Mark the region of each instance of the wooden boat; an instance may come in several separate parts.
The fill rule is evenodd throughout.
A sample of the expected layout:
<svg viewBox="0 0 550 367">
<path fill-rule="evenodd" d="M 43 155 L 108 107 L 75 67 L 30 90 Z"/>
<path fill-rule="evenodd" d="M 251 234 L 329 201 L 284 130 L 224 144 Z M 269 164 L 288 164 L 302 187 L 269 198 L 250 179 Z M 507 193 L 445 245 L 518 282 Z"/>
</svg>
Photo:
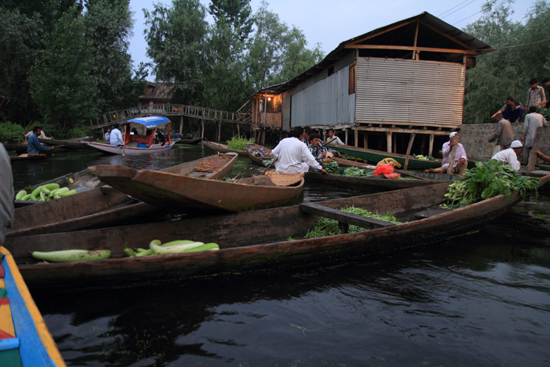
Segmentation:
<svg viewBox="0 0 550 367">
<path fill-rule="evenodd" d="M 23 279 L 12 256 L 5 248 L 0 246 L 0 366 L 6 367 L 10 366 L 33 367 L 62 367 L 66 366 L 56 345 Z"/>
<path fill-rule="evenodd" d="M 314 172 L 307 172 L 304 177 L 307 182 L 316 182 L 328 185 L 342 187 L 360 189 L 367 189 L 379 191 L 387 191 L 406 188 L 430 185 L 444 182 L 448 180 L 429 179 L 418 177 L 417 178 L 413 177 L 403 176 L 404 179 L 399 178 L 395 179 L 386 179 L 383 175 L 355 177 L 333 174 L 325 174 Z"/>
<path fill-rule="evenodd" d="M 503 214 L 521 199 L 516 191 L 508 198 L 502 195 L 454 210 L 433 209 L 442 203 L 449 183 L 438 184 L 375 194 L 242 213 L 192 218 L 184 220 L 64 233 L 8 238 L 5 246 L 14 254 L 20 270 L 27 282 L 40 285 L 61 285 L 73 282 L 83 285 L 103 285 L 109 282 L 134 282 L 158 280 L 174 280 L 190 276 L 236 272 L 312 264 L 318 261 L 333 261 L 340 257 L 357 257 L 415 247 L 446 240 L 454 236 L 464 235 Z M 164 242 L 185 239 L 217 243 L 221 250 L 194 253 L 130 258 L 124 252 L 124 247 L 147 248 L 153 238 Z M 110 249 L 112 258 L 100 261 L 52 264 L 37 264 L 28 252 L 73 249 Z M 371 230 L 309 239 L 303 237 L 321 217 L 336 219 L 343 230 L 351 223 Z M 352 206 L 364 208 L 372 212 L 384 213 L 391 212 L 403 224 L 396 224 L 358 216 L 336 210 Z"/>
<path fill-rule="evenodd" d="M 405 154 L 391 153 L 369 149 L 355 147 L 347 145 L 332 145 L 330 144 L 326 146 L 342 153 L 366 160 L 375 164 L 385 158 L 393 158 L 403 166 L 405 162 L 406 156 Z M 437 159 L 431 160 L 416 159 L 411 155 L 409 159 L 408 168 L 411 169 L 422 169 L 436 168 L 441 166 L 441 160 Z"/>
<path fill-rule="evenodd" d="M 280 187 L 275 185 L 269 186 L 262 183 L 255 177 L 247 178 L 233 182 L 220 181 L 206 179 L 197 175 L 185 175 L 149 170 L 137 170 L 122 166 L 95 166 L 95 172 L 102 181 L 119 190 L 135 198 L 154 206 L 167 209 L 192 209 L 204 211 L 235 212 L 254 210 L 290 204 L 302 193 L 304 181 L 303 179 L 296 185 Z M 236 154 L 233 159 L 237 158 Z"/>
<path fill-rule="evenodd" d="M 149 220 L 156 214 L 163 211 L 157 207 L 147 204 L 128 197 L 126 193 L 121 192 L 110 187 L 101 187 L 93 166 L 88 169 L 90 173 L 82 175 L 80 180 L 83 184 L 87 183 L 91 186 L 95 183 L 96 187 L 87 190 L 83 190 L 77 194 L 54 200 L 39 203 L 35 205 L 15 209 L 15 218 L 11 228 L 7 232 L 8 237 L 27 235 L 31 233 L 53 233 L 63 231 L 73 231 L 82 229 L 114 226 L 130 222 Z M 207 157 L 201 159 L 170 167 L 158 172 L 165 172 L 183 174 L 193 174 L 195 166 L 207 161 L 212 157 Z M 214 172 L 208 173 L 206 177 L 214 179 L 225 176 L 233 164 L 234 159 L 229 163 Z"/>
<path fill-rule="evenodd" d="M 39 161 L 47 159 L 53 156 L 53 154 L 29 154 L 25 156 L 10 156 L 10 162 L 12 163 L 16 163 L 34 161 Z"/>
<path fill-rule="evenodd" d="M 23 150 L 23 148 L 26 153 L 27 149 L 27 145 L 20 142 L 15 142 L 17 143 L 2 143 L 4 147 L 7 151 L 14 151 Z"/>
<path fill-rule="evenodd" d="M 197 144 L 202 141 L 202 138 L 193 138 L 189 139 L 185 138 L 181 138 L 176 141 L 176 144 L 186 144 L 193 145 Z M 173 140 L 175 140 L 174 138 Z"/>
<path fill-rule="evenodd" d="M 257 144 L 251 143 L 245 143 L 247 154 L 252 161 L 264 167 L 264 162 L 272 159 L 270 155 L 271 149 L 262 146 Z"/>
<path fill-rule="evenodd" d="M 46 181 L 39 184 L 17 190 L 15 194 L 22 190 L 30 192 L 39 186 L 52 183 L 56 183 L 63 187 L 67 187 L 71 190 L 76 190 L 77 192 L 81 192 L 93 189 L 99 186 L 101 182 L 92 172 L 86 169 L 76 173 L 71 173 Z M 42 202 L 14 200 L 14 206 L 17 208 L 30 205 L 34 205 Z"/>
<path fill-rule="evenodd" d="M 123 139 L 126 145 L 121 147 L 111 145 L 106 143 L 90 142 L 83 142 L 88 146 L 94 149 L 107 153 L 125 155 L 136 155 L 156 153 L 166 151 L 172 148 L 175 144 L 170 137 L 170 127 L 171 123 L 168 118 L 161 116 L 149 116 L 147 117 L 138 117 L 119 123 L 122 133 Z M 168 132 L 165 144 L 153 144 L 149 145 L 139 142 L 144 141 L 145 137 L 134 137 L 131 133 L 131 129 L 135 124 L 147 130 L 151 130 L 162 126 L 167 125 L 167 132 Z M 130 145 L 127 144 L 134 144 L 136 146 Z M 140 140 L 135 140 L 139 138 Z"/>
<path fill-rule="evenodd" d="M 228 145 L 213 142 L 207 141 L 202 141 L 203 144 L 212 149 L 218 152 L 226 153 L 231 152 L 237 153 L 239 155 L 244 156 L 248 156 L 248 154 L 246 150 L 234 150 L 229 148 Z"/>
<path fill-rule="evenodd" d="M 422 180 L 439 181 L 439 182 L 450 181 L 455 181 L 460 179 L 462 177 L 459 175 L 455 175 L 441 174 L 429 173 L 406 171 L 396 169 L 395 172 L 400 174 L 401 176 L 415 178 Z M 367 170 L 374 170 L 376 166 L 351 160 L 333 157 L 332 160 L 338 163 L 340 167 L 356 167 L 361 168 Z"/>
<path fill-rule="evenodd" d="M 89 137 L 84 137 L 82 138 L 77 138 L 61 140 L 53 139 L 47 139 L 39 138 L 39 141 L 43 144 L 51 146 L 61 147 L 72 150 L 87 150 L 91 148 L 87 145 L 85 143 Z"/>
</svg>

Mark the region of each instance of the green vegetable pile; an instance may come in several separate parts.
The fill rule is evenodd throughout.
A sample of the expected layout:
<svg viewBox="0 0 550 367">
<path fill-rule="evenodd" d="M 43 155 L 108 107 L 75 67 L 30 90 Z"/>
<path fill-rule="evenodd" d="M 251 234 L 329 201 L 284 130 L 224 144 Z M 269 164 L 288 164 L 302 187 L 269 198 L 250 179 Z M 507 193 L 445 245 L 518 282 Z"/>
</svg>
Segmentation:
<svg viewBox="0 0 550 367">
<path fill-rule="evenodd" d="M 367 171 L 363 169 L 356 167 L 349 167 L 344 170 L 343 174 L 344 176 L 357 177 L 370 176 L 374 175 L 372 171 Z"/>
<path fill-rule="evenodd" d="M 434 160 L 434 157 L 430 156 L 418 155 L 413 154 L 416 159 L 425 160 Z"/>
<path fill-rule="evenodd" d="M 209 243 L 205 244 L 202 242 L 198 242 L 190 240 L 179 240 L 161 244 L 161 240 L 154 240 L 150 242 L 149 249 L 138 248 L 134 250 L 130 248 L 125 248 L 124 250 L 129 257 L 140 257 L 154 255 L 162 255 L 184 253 L 219 250 L 219 246 L 214 243 Z"/>
<path fill-rule="evenodd" d="M 333 235 L 341 234 L 337 221 L 332 219 L 324 218 L 320 218 L 315 224 L 312 230 L 308 231 L 304 237 L 305 238 L 314 238 Z M 378 215 L 361 208 L 351 207 L 340 209 L 342 211 L 367 217 L 380 220 L 391 222 L 396 224 L 400 224 L 393 215 L 389 212 L 384 215 Z M 351 233 L 366 231 L 368 230 L 354 225 L 350 225 L 348 232 Z"/>
<path fill-rule="evenodd" d="M 33 191 L 28 194 L 26 190 L 22 190 L 18 192 L 15 199 L 23 201 L 46 201 L 54 199 L 58 199 L 64 197 L 76 194 L 76 190 L 71 190 L 66 187 L 60 188 L 59 184 L 52 183 L 36 187 Z"/>
<path fill-rule="evenodd" d="M 327 172 L 329 174 L 339 174 L 339 165 L 337 162 L 331 161 L 332 162 L 324 163 L 323 162 L 323 167 Z"/>
<path fill-rule="evenodd" d="M 243 137 L 237 136 L 238 137 L 233 136 L 229 141 L 228 139 L 227 144 L 230 149 L 237 150 L 246 150 L 245 144 L 248 143 L 255 143 L 254 138 L 252 138 L 248 140 Z"/>
<path fill-rule="evenodd" d="M 522 198 L 531 195 L 538 198 L 537 188 L 541 180 L 537 178 L 522 176 L 516 173 L 511 167 L 503 165 L 503 161 L 491 160 L 487 162 L 477 162 L 475 167 L 466 171 L 461 180 L 457 181 L 449 186 L 448 193 L 444 197 L 451 203 L 445 207 L 456 208 L 472 204 L 479 201 L 503 194 L 508 198 L 513 191 L 518 191 Z"/>
</svg>

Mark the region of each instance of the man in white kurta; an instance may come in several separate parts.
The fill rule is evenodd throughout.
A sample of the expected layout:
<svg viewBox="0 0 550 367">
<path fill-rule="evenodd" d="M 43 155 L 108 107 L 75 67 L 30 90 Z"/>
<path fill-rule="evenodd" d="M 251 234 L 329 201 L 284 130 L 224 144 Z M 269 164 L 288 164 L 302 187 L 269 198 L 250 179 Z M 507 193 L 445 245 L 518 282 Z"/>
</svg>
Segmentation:
<svg viewBox="0 0 550 367">
<path fill-rule="evenodd" d="M 511 143 L 511 147 L 503 150 L 495 154 L 491 159 L 496 159 L 494 160 L 503 161 L 504 165 L 508 165 L 512 167 L 516 172 L 520 170 L 520 164 L 517 158 L 523 150 L 523 145 L 519 140 L 515 140 Z"/>
<path fill-rule="evenodd" d="M 283 174 L 299 174 L 307 172 L 311 166 L 312 167 L 324 173 L 327 173 L 319 163 L 315 159 L 305 144 L 295 137 L 290 137 L 282 140 L 279 143 L 271 152 L 271 156 L 275 161 L 276 173 Z"/>
<path fill-rule="evenodd" d="M 110 134 L 110 145 L 119 146 L 123 146 L 124 144 L 124 142 L 122 138 L 122 135 L 119 129 L 115 126 L 112 130 Z"/>
<path fill-rule="evenodd" d="M 530 153 L 533 146 L 536 129 L 539 127 L 545 127 L 549 125 L 546 120 L 542 114 L 536 112 L 536 107 L 531 106 L 529 110 L 530 114 L 526 115 L 524 124 L 523 133 L 521 139 L 524 143 L 524 147 L 526 148 L 527 152 L 527 159 L 529 159 Z"/>
</svg>

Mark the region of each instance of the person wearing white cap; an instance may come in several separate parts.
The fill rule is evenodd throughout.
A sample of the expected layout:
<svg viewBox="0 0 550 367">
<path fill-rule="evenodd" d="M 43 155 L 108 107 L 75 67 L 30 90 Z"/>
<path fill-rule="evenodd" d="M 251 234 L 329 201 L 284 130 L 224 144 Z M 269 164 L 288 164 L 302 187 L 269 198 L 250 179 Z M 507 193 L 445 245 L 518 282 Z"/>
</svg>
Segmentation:
<svg viewBox="0 0 550 367">
<path fill-rule="evenodd" d="M 458 143 L 458 139 L 457 132 L 451 132 L 449 135 L 449 141 L 444 143 L 442 149 L 443 158 L 442 162 L 442 166 L 439 168 L 426 170 L 425 172 L 432 173 L 463 174 L 467 167 L 467 155 L 465 150 L 462 144 Z"/>
<path fill-rule="evenodd" d="M 518 140 L 513 140 L 510 148 L 503 150 L 495 154 L 491 159 L 496 159 L 494 160 L 503 161 L 504 165 L 508 165 L 512 167 L 516 172 L 520 170 L 520 164 L 517 158 L 523 151 L 523 144 Z"/>
</svg>

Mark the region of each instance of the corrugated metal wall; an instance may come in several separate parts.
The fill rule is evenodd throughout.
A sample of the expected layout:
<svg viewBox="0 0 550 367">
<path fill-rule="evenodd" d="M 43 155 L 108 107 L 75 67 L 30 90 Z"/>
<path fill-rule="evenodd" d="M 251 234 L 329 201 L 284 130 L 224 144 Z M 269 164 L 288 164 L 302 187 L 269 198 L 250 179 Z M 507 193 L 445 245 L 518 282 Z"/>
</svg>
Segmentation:
<svg viewBox="0 0 550 367">
<path fill-rule="evenodd" d="M 287 131 L 290 130 L 290 116 L 291 96 L 289 91 L 283 93 L 282 97 L 283 101 L 282 106 L 282 122 L 283 130 Z"/>
<path fill-rule="evenodd" d="M 356 113 L 355 122 L 394 122 L 449 125 L 457 125 L 462 123 L 464 89 L 465 83 L 465 66 L 461 64 L 397 59 L 359 58 L 357 62 Z"/>
<path fill-rule="evenodd" d="M 292 126 L 329 125 L 333 125 L 343 123 L 353 123 L 353 117 L 350 113 L 350 100 L 354 95 L 348 95 L 349 73 L 349 66 L 347 66 L 332 75 L 321 80 L 305 89 L 295 93 L 292 98 L 291 114 Z"/>
</svg>

